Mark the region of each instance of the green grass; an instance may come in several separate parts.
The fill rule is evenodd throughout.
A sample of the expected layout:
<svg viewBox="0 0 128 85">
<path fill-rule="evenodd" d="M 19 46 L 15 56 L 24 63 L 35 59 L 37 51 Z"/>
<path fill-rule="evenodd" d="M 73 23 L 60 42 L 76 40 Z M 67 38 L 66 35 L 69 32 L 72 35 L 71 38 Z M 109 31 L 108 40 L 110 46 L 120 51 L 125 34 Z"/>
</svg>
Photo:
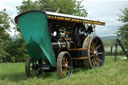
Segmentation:
<svg viewBox="0 0 128 85">
<path fill-rule="evenodd" d="M 108 56 L 106 56 L 105 65 L 102 67 L 97 68 L 88 70 L 83 69 L 79 68 L 77 68 L 73 70 L 73 74 L 69 77 L 62 79 L 58 79 L 57 73 L 56 72 L 46 73 L 39 78 L 30 78 L 28 80 L 24 72 L 24 63 L 4 63 L 0 64 L 0 85 L 127 85 L 128 83 L 128 60 L 120 60 L 119 58 L 117 62 L 114 62 L 112 57 Z"/>
</svg>

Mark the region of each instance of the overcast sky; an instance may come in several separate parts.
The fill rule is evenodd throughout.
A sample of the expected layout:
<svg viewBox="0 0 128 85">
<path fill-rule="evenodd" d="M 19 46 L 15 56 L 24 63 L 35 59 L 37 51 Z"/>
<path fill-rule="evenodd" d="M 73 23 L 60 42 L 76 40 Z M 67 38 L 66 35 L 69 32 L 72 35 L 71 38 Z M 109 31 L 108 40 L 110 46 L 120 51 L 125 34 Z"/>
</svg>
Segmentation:
<svg viewBox="0 0 128 85">
<path fill-rule="evenodd" d="M 105 37 L 106 36 L 112 36 L 116 34 L 113 34 L 117 31 L 122 24 L 122 23 L 118 21 L 119 17 L 119 16 L 121 13 L 120 9 L 124 9 L 124 8 L 128 7 L 128 0 L 83 0 L 85 1 L 81 3 L 83 3 L 86 10 L 87 10 L 88 14 L 87 18 L 94 20 L 97 20 L 105 22 L 107 24 L 104 26 L 97 26 L 96 29 L 96 34 L 99 36 Z M 22 0 L 0 0 L 0 10 L 4 9 L 5 8 L 7 9 L 7 13 L 13 18 L 17 15 L 16 6 L 21 5 Z"/>
</svg>

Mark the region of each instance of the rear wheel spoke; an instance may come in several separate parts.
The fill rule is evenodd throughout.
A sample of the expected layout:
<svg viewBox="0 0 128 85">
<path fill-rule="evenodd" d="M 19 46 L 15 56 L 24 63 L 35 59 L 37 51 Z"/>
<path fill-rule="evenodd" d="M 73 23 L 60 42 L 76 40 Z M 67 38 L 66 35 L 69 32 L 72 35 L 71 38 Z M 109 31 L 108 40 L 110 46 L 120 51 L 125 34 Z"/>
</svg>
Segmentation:
<svg viewBox="0 0 128 85">
<path fill-rule="evenodd" d="M 95 51 L 95 43 L 92 44 L 92 45 Z"/>
<path fill-rule="evenodd" d="M 96 48 L 97 45 L 97 39 L 95 43 L 94 44 Z"/>
<path fill-rule="evenodd" d="M 97 44 L 98 40 L 96 40 L 95 44 Z"/>
<path fill-rule="evenodd" d="M 90 54 L 90 57 L 94 57 L 95 55 L 96 54 L 92 54 L 91 56 Z"/>
<path fill-rule="evenodd" d="M 97 60 L 101 62 L 103 61 L 99 58 L 97 56 L 96 59 Z"/>
<path fill-rule="evenodd" d="M 98 45 L 95 50 L 96 50 L 102 46 L 100 45 Z"/>
<path fill-rule="evenodd" d="M 98 52 L 98 54 L 103 54 L 103 52 Z"/>
<path fill-rule="evenodd" d="M 91 60 L 93 67 L 95 67 L 94 59 Z"/>
<path fill-rule="evenodd" d="M 98 64 L 96 60 L 94 58 L 94 62 L 97 67 L 98 65 Z"/>
<path fill-rule="evenodd" d="M 90 51 L 90 53 L 94 53 L 94 51 Z"/>
<path fill-rule="evenodd" d="M 91 45 L 91 50 L 94 51 L 95 50 Z"/>
</svg>

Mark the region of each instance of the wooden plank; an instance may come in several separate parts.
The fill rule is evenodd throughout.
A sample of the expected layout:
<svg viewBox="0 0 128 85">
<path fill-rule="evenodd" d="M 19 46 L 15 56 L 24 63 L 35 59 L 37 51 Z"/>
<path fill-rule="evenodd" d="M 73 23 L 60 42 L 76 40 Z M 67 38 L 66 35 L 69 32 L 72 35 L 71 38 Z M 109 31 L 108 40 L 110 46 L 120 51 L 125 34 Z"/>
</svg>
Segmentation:
<svg viewBox="0 0 128 85">
<path fill-rule="evenodd" d="M 73 60 L 79 60 L 84 59 L 88 59 L 88 57 L 72 57 Z"/>
<path fill-rule="evenodd" d="M 67 50 L 72 51 L 83 50 L 87 50 L 87 48 L 71 48 Z"/>
</svg>

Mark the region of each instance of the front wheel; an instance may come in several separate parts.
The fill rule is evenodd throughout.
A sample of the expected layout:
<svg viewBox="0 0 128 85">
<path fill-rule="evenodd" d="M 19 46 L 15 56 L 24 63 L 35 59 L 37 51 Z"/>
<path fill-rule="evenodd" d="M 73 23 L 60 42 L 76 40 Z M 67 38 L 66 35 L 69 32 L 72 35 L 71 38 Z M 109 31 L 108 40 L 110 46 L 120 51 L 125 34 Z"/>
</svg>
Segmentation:
<svg viewBox="0 0 128 85">
<path fill-rule="evenodd" d="M 69 53 L 65 51 L 61 52 L 60 52 L 57 59 L 57 71 L 60 78 L 63 78 L 71 75 L 72 73 L 72 61 L 71 57 Z"/>
<path fill-rule="evenodd" d="M 40 72 L 38 67 L 39 63 L 38 61 L 32 62 L 32 61 L 29 56 L 26 60 L 25 67 L 25 72 L 27 76 L 28 77 L 32 77 L 39 76 Z"/>
</svg>

